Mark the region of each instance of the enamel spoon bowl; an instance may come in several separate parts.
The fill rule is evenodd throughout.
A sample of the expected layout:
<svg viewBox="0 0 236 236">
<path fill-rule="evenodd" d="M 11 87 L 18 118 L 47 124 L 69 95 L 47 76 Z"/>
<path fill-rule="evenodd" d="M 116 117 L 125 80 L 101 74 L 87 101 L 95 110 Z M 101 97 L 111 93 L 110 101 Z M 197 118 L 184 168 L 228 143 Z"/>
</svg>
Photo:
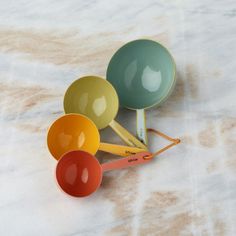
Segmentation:
<svg viewBox="0 0 236 236">
<path fill-rule="evenodd" d="M 57 160 L 65 153 L 69 151 L 76 150 L 83 150 L 95 154 L 98 150 L 102 151 L 107 152 L 121 156 L 126 156 L 143 151 L 145 150 L 134 147 L 118 145 L 100 142 L 100 137 L 99 132 L 95 124 L 87 117 L 83 115 L 79 114 L 68 114 L 60 117 L 53 122 L 48 131 L 47 140 L 48 148 L 53 157 Z"/>
<path fill-rule="evenodd" d="M 141 152 L 134 155 L 110 162 L 101 165 L 96 158 L 96 157 L 89 153 L 84 151 L 77 151 L 79 150 L 69 152 L 63 155 L 58 162 L 56 168 L 56 178 L 59 185 L 63 191 L 71 196 L 78 197 L 85 197 L 90 195 L 96 191 L 99 187 L 101 185 L 103 173 L 107 171 L 124 168 L 140 164 L 144 164 L 149 162 L 153 159 L 146 159 L 144 158 L 152 154 L 148 152 Z"/>
<path fill-rule="evenodd" d="M 159 43 L 151 40 L 141 39 L 139 40 L 131 41 L 123 46 L 114 54 L 109 63 L 106 76 L 108 81 L 113 85 L 117 92 L 119 97 L 120 105 L 129 109 L 133 109 L 137 111 L 137 134 L 139 138 L 143 143 L 147 144 L 145 117 L 144 109 L 159 105 L 168 98 L 173 90 L 175 83 L 175 64 L 173 58 L 167 49 Z"/>
<path fill-rule="evenodd" d="M 64 99 L 64 109 L 66 114 L 71 113 L 77 113 L 82 114 L 86 116 L 92 120 L 96 125 L 98 129 L 102 129 L 109 126 L 129 145 L 138 147 L 143 149 L 147 149 L 147 147 L 135 137 L 113 119 L 116 117 L 119 107 L 119 101 L 118 96 L 113 86 L 106 80 L 96 76 L 87 76 L 79 79 L 75 81 L 70 85 L 65 94 Z"/>
</svg>

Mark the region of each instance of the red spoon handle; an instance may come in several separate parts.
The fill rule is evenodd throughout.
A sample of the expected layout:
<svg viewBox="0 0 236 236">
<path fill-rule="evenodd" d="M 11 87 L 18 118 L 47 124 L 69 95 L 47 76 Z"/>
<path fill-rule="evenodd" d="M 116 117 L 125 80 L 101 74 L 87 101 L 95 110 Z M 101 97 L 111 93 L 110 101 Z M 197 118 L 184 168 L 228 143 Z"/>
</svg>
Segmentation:
<svg viewBox="0 0 236 236">
<path fill-rule="evenodd" d="M 117 169 L 126 168 L 128 167 L 137 165 L 142 164 L 148 163 L 151 159 L 151 158 L 146 159 L 144 158 L 151 155 L 153 155 L 149 152 L 144 151 L 146 152 L 141 152 L 124 158 L 114 161 L 102 164 L 102 168 L 103 172 L 112 170 Z"/>
</svg>

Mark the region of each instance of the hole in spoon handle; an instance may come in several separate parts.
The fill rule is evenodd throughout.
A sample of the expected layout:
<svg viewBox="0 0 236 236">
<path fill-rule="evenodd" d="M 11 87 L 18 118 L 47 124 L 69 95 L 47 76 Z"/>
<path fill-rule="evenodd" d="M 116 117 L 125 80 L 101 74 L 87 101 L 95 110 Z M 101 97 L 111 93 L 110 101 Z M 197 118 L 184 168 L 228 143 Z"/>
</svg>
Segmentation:
<svg viewBox="0 0 236 236">
<path fill-rule="evenodd" d="M 102 164 L 102 166 L 103 172 L 112 170 L 125 168 L 133 166 L 147 163 L 153 159 L 147 159 L 145 158 L 151 155 L 153 155 L 149 152 L 144 151 L 146 152 L 141 152 L 124 158 L 114 161 Z"/>
</svg>

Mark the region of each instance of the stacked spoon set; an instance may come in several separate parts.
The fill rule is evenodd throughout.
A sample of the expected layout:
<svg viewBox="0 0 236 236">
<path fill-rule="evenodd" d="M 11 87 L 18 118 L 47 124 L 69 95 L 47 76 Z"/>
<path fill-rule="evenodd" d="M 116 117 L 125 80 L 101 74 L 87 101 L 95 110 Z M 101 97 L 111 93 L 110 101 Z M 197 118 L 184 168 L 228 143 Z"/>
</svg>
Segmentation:
<svg viewBox="0 0 236 236">
<path fill-rule="evenodd" d="M 77 197 L 84 197 L 89 195 L 96 191 L 101 184 L 103 172 L 115 169 L 123 168 L 135 165 L 149 163 L 157 155 L 180 142 L 180 139 L 174 139 L 160 132 L 153 129 L 146 129 L 145 113 L 144 109 L 158 105 L 168 98 L 173 90 L 175 83 L 175 64 L 173 59 L 168 50 L 158 43 L 151 40 L 142 39 L 130 42 L 126 44 L 117 51 L 110 60 L 107 71 L 106 80 L 96 76 L 89 76 L 83 77 L 73 82 L 66 91 L 64 98 L 64 108 L 65 114 L 53 122 L 48 132 L 47 139 L 48 148 L 53 157 L 58 161 L 56 168 L 56 178 L 59 185 L 63 191 L 72 196 Z M 137 138 L 118 123 L 114 120 L 118 112 L 119 105 L 129 109 L 136 110 L 137 118 Z M 149 152 L 147 146 L 148 142 L 147 137 L 147 131 L 152 132 L 172 142 L 167 146 L 154 153 Z M 110 126 L 128 146 L 125 146 L 100 142 L 99 130 L 107 127 Z M 94 155 L 98 150 L 114 154 L 123 157 L 115 161 L 100 164 Z"/>
</svg>

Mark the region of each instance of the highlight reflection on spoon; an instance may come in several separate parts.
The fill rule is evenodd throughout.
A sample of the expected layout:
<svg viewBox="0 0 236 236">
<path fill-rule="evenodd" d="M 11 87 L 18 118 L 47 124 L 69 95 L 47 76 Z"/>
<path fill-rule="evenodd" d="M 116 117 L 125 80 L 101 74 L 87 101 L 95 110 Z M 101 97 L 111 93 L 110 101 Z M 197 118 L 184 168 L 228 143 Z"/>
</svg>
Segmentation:
<svg viewBox="0 0 236 236">
<path fill-rule="evenodd" d="M 135 146 L 144 149 L 148 148 L 134 136 L 123 127 L 114 120 L 117 114 L 119 106 L 119 100 L 116 91 L 110 83 L 106 80 L 96 76 L 87 76 L 79 79 L 73 82 L 68 88 L 65 94 L 64 99 L 64 109 L 66 114 L 73 113 L 82 114 L 86 116 L 93 121 L 96 125 L 98 129 L 102 129 L 109 126 L 130 146 Z M 132 68 L 137 66 L 135 64 L 129 68 L 134 72 L 127 72 L 128 74 L 135 73 L 136 68 Z M 131 84 L 134 82 L 130 80 L 127 82 Z"/>
<path fill-rule="evenodd" d="M 47 142 L 49 150 L 53 157 L 58 160 L 64 154 L 69 151 L 76 150 L 82 150 L 87 151 L 94 154 L 99 150 L 107 152 L 121 156 L 127 156 L 131 154 L 143 151 L 143 149 L 132 147 L 112 144 L 106 143 L 100 143 L 100 137 L 99 132 L 95 124 L 87 117 L 83 115 L 79 114 L 68 114 L 62 116 L 53 122 L 48 132 L 47 138 Z"/>
<path fill-rule="evenodd" d="M 118 169 L 124 168 L 141 164 L 145 164 L 151 161 L 153 159 L 146 159 L 144 158 L 151 155 L 151 153 L 146 151 L 138 153 L 134 155 L 100 165 L 97 159 L 91 154 L 87 152 L 76 150 L 78 151 L 72 151 L 65 154 L 61 157 L 57 164 L 56 171 L 56 175 L 57 181 L 62 190 L 68 194 L 75 197 L 84 197 L 89 195 L 96 191 L 100 185 L 102 180 L 103 172 Z"/>
<path fill-rule="evenodd" d="M 138 39 L 130 42 L 122 46 L 112 57 L 109 63 L 106 76 L 108 81 L 114 86 L 118 94 L 121 106 L 136 110 L 137 118 L 137 135 L 141 141 L 147 145 L 147 139 L 145 117 L 144 109 L 158 105 L 159 105 L 165 100 L 166 100 L 173 90 L 175 83 L 175 64 L 173 58 L 166 48 L 159 43 L 151 40 L 143 39 Z"/>
</svg>

